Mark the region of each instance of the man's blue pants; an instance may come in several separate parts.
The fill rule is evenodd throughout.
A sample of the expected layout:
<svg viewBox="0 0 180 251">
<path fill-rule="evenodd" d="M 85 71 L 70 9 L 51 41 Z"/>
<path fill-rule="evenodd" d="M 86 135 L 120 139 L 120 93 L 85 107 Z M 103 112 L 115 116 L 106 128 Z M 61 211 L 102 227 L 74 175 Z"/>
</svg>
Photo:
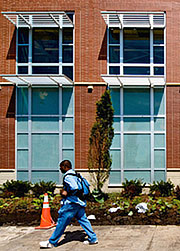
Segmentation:
<svg viewBox="0 0 180 251">
<path fill-rule="evenodd" d="M 78 221 L 82 228 L 84 229 L 88 236 L 88 240 L 91 242 L 95 242 L 97 239 L 97 237 L 93 230 L 89 221 L 86 216 L 85 210 L 86 209 L 78 204 L 70 203 L 72 204 L 67 204 L 62 206 L 58 213 L 59 213 L 56 228 L 49 240 L 49 242 L 55 246 L 57 246 L 60 238 L 64 232 L 66 227 L 71 221 L 74 216 Z"/>
</svg>

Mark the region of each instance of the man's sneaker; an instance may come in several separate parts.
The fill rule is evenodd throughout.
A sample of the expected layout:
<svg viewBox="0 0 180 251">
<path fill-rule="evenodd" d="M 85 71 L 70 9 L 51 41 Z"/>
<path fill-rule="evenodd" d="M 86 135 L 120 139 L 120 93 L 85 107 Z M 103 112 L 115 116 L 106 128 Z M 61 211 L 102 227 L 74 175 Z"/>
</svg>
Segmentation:
<svg viewBox="0 0 180 251">
<path fill-rule="evenodd" d="M 39 243 L 41 248 L 53 248 L 53 245 L 48 241 L 43 241 Z"/>
<path fill-rule="evenodd" d="M 85 240 L 83 243 L 86 245 L 91 245 L 98 244 L 98 240 L 97 240 L 93 242 L 88 241 L 90 240 Z"/>
</svg>

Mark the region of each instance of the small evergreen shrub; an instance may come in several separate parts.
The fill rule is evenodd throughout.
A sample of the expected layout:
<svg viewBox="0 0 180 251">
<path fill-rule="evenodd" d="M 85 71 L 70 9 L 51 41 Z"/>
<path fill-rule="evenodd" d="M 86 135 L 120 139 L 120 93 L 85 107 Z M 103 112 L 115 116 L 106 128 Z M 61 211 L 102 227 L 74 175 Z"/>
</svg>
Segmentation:
<svg viewBox="0 0 180 251">
<path fill-rule="evenodd" d="M 177 199 L 180 200 L 180 186 L 177 185 L 175 189 L 174 193 Z"/>
<path fill-rule="evenodd" d="M 1 191 L 1 197 L 7 198 L 12 196 L 19 197 L 24 197 L 26 193 L 28 193 L 30 191 L 31 187 L 31 183 L 27 181 L 14 180 L 10 180 L 12 181 L 7 180 L 0 189 Z"/>
<path fill-rule="evenodd" d="M 49 192 L 52 193 L 53 196 L 54 192 L 54 191 L 56 187 L 56 183 L 55 183 L 51 181 L 45 182 L 46 181 L 41 181 L 39 182 L 34 184 L 31 189 L 35 197 L 39 197 L 39 196 L 44 194 L 45 193 Z"/>
<path fill-rule="evenodd" d="M 140 179 L 130 180 L 125 179 L 125 182 L 122 183 L 123 187 L 124 190 L 123 190 L 121 194 L 123 195 L 121 196 L 128 197 L 132 198 L 132 197 L 140 195 L 142 192 L 143 187 L 145 187 L 146 183 L 142 183 L 142 181 Z"/>
<path fill-rule="evenodd" d="M 155 180 L 151 186 L 150 184 L 150 194 L 152 195 L 166 197 L 171 196 L 173 192 L 174 184 L 169 180 L 166 182 L 162 180 L 158 182 L 155 182 Z"/>
</svg>

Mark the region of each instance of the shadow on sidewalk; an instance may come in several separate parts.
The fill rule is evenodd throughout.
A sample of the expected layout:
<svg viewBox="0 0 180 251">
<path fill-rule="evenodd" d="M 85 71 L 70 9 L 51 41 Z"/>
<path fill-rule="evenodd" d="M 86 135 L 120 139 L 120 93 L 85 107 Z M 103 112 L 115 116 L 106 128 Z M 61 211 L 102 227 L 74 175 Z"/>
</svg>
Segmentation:
<svg viewBox="0 0 180 251">
<path fill-rule="evenodd" d="M 83 242 L 85 239 L 86 235 L 84 231 L 82 230 L 78 230 L 76 231 L 72 231 L 74 232 L 68 231 L 67 231 L 63 234 L 65 234 L 64 239 L 59 242 L 58 245 L 59 246 L 60 246 L 69 242 L 76 241 L 78 241 Z"/>
</svg>

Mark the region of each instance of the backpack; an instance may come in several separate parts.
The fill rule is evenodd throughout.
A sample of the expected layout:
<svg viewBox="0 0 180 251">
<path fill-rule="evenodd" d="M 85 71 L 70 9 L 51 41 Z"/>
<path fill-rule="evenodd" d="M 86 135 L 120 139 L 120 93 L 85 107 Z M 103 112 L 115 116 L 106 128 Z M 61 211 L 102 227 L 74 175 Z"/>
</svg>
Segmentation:
<svg viewBox="0 0 180 251">
<path fill-rule="evenodd" d="M 75 195 L 81 199 L 82 200 L 88 200 L 88 199 L 90 195 L 90 185 L 87 180 L 78 173 L 76 172 L 75 174 L 71 173 L 65 174 L 63 178 L 63 183 L 64 187 L 66 185 L 64 179 L 65 181 L 65 177 L 68 175 L 76 176 L 78 181 L 78 187 L 79 187 L 78 191 L 75 191 L 77 192 L 72 194 Z M 69 196 L 70 194 L 72 195 L 71 191 L 70 193 L 69 191 Z"/>
</svg>

